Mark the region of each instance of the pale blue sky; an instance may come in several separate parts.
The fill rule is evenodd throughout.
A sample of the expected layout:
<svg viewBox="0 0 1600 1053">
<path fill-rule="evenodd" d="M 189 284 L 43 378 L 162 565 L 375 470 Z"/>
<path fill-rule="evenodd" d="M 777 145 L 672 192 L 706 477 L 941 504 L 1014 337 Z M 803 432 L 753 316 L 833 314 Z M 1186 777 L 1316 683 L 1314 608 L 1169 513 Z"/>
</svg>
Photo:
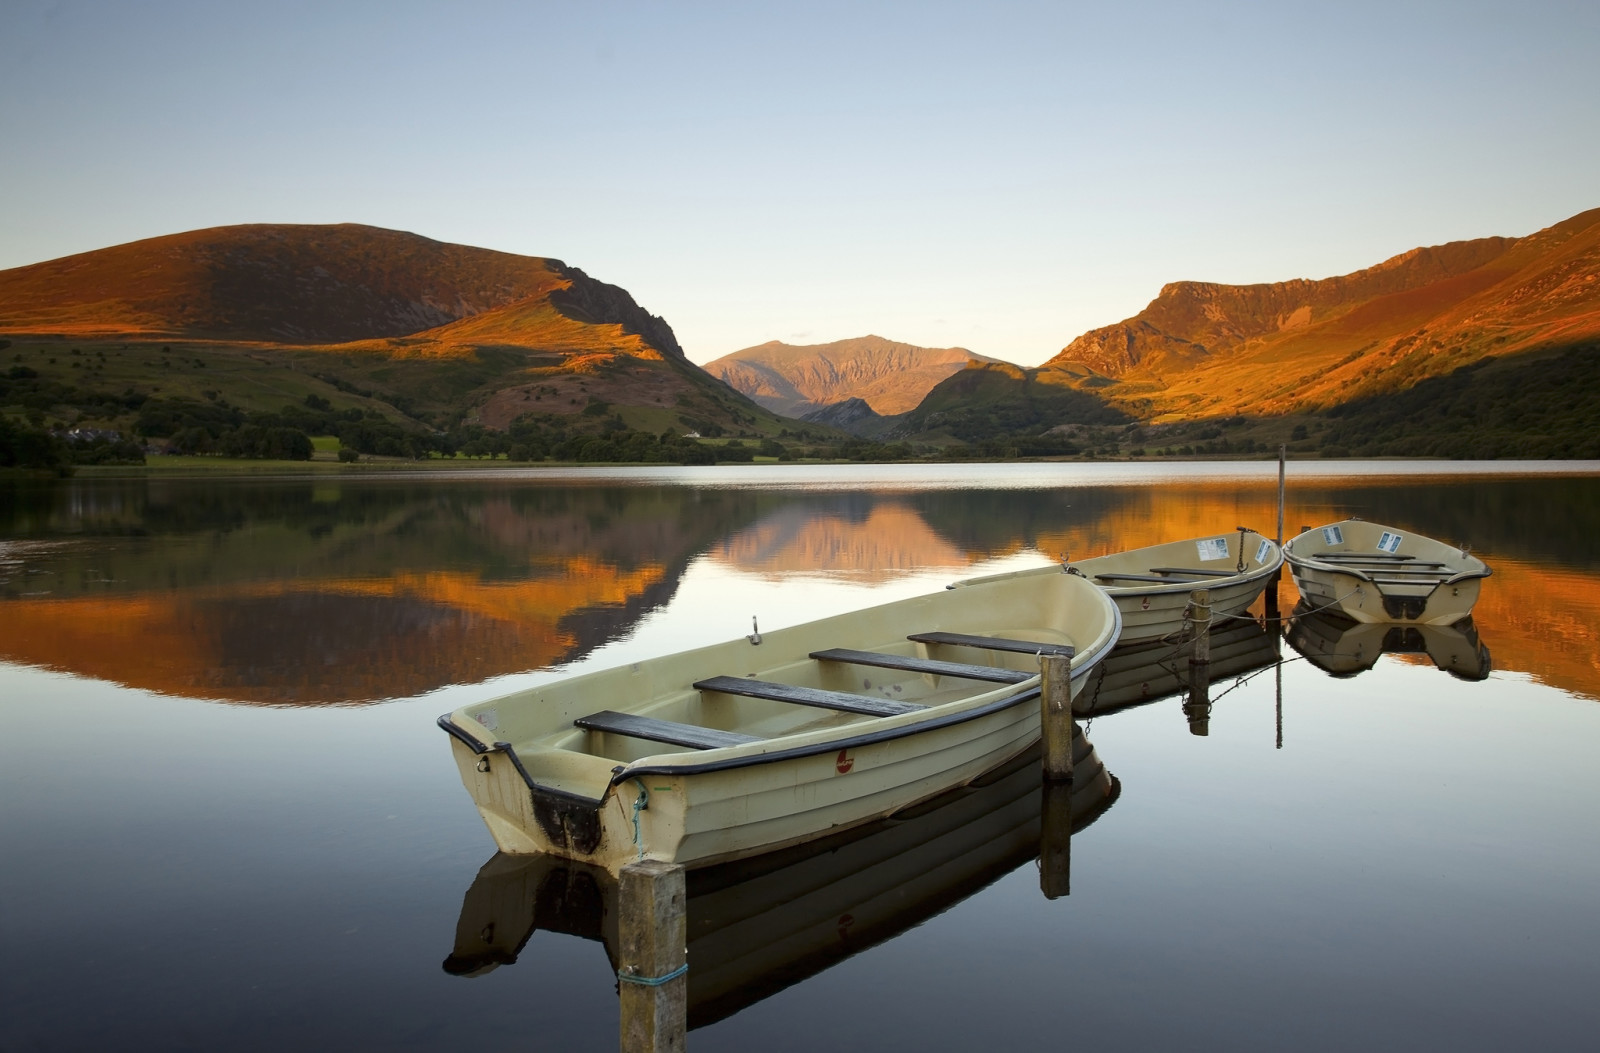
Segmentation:
<svg viewBox="0 0 1600 1053">
<path fill-rule="evenodd" d="M 1600 203 L 1600 3 L 1142 4 L 192 3 L 0 1 L 0 268 L 194 227 L 246 222 L 362 222 L 519 253 L 556 256 L 623 287 L 671 324 L 698 362 L 768 339 L 813 342 L 871 333 L 927 345 L 954 345 L 1032 365 L 1082 331 L 1135 313 L 1172 279 L 1248 282 L 1343 274 L 1419 244 L 1535 230 Z"/>
</svg>

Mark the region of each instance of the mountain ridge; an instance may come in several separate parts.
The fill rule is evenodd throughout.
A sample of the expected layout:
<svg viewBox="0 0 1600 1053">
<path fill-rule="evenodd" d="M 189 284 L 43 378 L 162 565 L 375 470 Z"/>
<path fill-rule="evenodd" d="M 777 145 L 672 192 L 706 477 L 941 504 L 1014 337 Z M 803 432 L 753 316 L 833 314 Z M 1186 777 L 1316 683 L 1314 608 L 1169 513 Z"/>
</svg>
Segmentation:
<svg viewBox="0 0 1600 1053">
<path fill-rule="evenodd" d="M 707 363 L 705 369 L 766 408 L 799 419 L 850 398 L 861 398 L 877 415 L 892 416 L 912 410 L 938 381 L 965 367 L 968 361 L 995 361 L 962 348 L 928 348 L 870 335 L 811 345 L 794 345 L 775 340 L 743 349 Z"/>
<path fill-rule="evenodd" d="M 668 322 L 641 307 L 630 294 L 558 259 L 499 252 L 361 224 L 246 224 L 165 235 L 0 271 L 0 335 L 33 351 L 27 370 L 52 370 L 51 341 L 73 340 L 91 348 L 90 373 L 64 373 L 54 381 L 74 385 L 104 367 L 106 351 L 116 347 L 119 382 L 168 396 L 174 389 L 172 347 L 186 370 L 217 357 L 218 370 L 176 385 L 179 398 L 227 398 L 248 409 L 271 409 L 272 392 L 348 403 L 351 391 L 378 398 L 425 423 L 464 419 L 502 430 L 525 413 L 561 418 L 598 429 L 609 421 L 658 434 L 666 430 L 779 432 L 780 420 L 689 362 Z M 143 358 L 143 374 L 127 350 L 161 347 L 161 356 Z"/>
</svg>

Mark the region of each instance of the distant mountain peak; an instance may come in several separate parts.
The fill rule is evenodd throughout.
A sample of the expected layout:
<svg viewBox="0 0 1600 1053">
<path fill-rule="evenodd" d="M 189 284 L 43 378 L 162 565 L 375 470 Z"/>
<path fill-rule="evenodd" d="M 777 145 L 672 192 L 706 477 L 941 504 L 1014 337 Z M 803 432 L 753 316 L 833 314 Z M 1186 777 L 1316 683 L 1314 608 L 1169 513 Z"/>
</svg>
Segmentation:
<svg viewBox="0 0 1600 1053">
<path fill-rule="evenodd" d="M 969 361 L 995 361 L 962 348 L 928 348 L 871 335 L 813 345 L 794 345 L 775 340 L 738 351 L 707 364 L 706 369 L 758 403 L 786 416 L 799 417 L 852 398 L 860 399 L 877 414 L 888 416 L 912 410 L 937 383 L 965 367 Z"/>
</svg>

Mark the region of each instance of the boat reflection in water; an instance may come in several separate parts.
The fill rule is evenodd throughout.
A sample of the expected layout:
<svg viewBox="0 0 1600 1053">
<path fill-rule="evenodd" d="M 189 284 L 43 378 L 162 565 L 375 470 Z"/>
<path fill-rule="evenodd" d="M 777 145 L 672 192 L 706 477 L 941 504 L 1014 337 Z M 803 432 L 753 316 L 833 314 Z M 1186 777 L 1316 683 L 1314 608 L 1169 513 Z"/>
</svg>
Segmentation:
<svg viewBox="0 0 1600 1053">
<path fill-rule="evenodd" d="M 1371 668 L 1382 654 L 1425 655 L 1438 668 L 1466 681 L 1486 680 L 1491 670 L 1491 654 L 1481 640 L 1470 616 L 1448 626 L 1420 624 L 1359 623 L 1326 611 L 1313 611 L 1303 602 L 1297 606 L 1284 631 L 1289 645 L 1318 668 L 1336 677 L 1354 676 Z"/>
<path fill-rule="evenodd" d="M 1116 801 L 1121 788 L 1075 726 L 1073 784 L 1042 787 L 1038 747 L 936 799 L 852 831 L 751 859 L 693 870 L 687 873 L 688 1027 L 709 1025 L 933 917 L 1037 857 L 1043 861 L 1041 884 L 1050 898 L 1066 892 L 1071 833 L 1092 823 Z M 605 869 L 552 857 L 495 855 L 481 869 L 464 898 L 453 951 L 442 965 L 447 973 L 472 977 L 515 962 L 534 933 L 540 929 L 602 941 L 614 970 L 618 963 L 617 883 Z"/>
<path fill-rule="evenodd" d="M 1102 715 L 1181 694 L 1190 696 L 1184 708 L 1195 735 L 1207 735 L 1210 706 L 1208 688 L 1195 693 L 1191 677 L 1189 644 L 1158 640 L 1119 645 L 1099 665 L 1073 704 L 1075 717 L 1083 718 Z M 1281 656 L 1278 635 L 1251 618 L 1218 619 L 1210 633 L 1210 664 L 1207 682 L 1239 676 L 1273 665 Z"/>
</svg>

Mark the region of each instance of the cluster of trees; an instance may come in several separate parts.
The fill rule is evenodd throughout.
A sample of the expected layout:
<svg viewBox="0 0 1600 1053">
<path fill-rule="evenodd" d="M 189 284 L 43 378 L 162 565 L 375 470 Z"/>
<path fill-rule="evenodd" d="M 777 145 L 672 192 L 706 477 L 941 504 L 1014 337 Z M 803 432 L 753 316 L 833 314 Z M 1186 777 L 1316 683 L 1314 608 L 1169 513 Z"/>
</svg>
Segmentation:
<svg viewBox="0 0 1600 1053">
<path fill-rule="evenodd" d="M 120 394 L 89 389 L 43 377 L 32 367 L 13 364 L 0 377 L 0 406 L 18 406 L 35 415 L 46 413 L 61 405 L 74 406 L 84 417 L 109 420 L 141 406 L 149 396 L 130 388 Z"/>
<path fill-rule="evenodd" d="M 309 460 L 313 451 L 311 439 L 295 417 L 296 407 L 287 407 L 284 414 L 247 412 L 222 400 L 204 402 L 182 398 L 164 399 L 151 398 L 141 406 L 134 430 L 143 437 L 167 439 L 168 450 L 180 454 L 220 454 L 232 457 L 268 459 Z"/>
<path fill-rule="evenodd" d="M 1408 390 L 1354 402 L 1328 411 L 1331 424 L 1319 437 L 1324 456 L 1433 456 L 1469 459 L 1510 458 L 1600 458 L 1600 345 L 1586 343 L 1559 354 L 1521 362 L 1484 359 L 1444 376 L 1423 380 Z"/>
</svg>

